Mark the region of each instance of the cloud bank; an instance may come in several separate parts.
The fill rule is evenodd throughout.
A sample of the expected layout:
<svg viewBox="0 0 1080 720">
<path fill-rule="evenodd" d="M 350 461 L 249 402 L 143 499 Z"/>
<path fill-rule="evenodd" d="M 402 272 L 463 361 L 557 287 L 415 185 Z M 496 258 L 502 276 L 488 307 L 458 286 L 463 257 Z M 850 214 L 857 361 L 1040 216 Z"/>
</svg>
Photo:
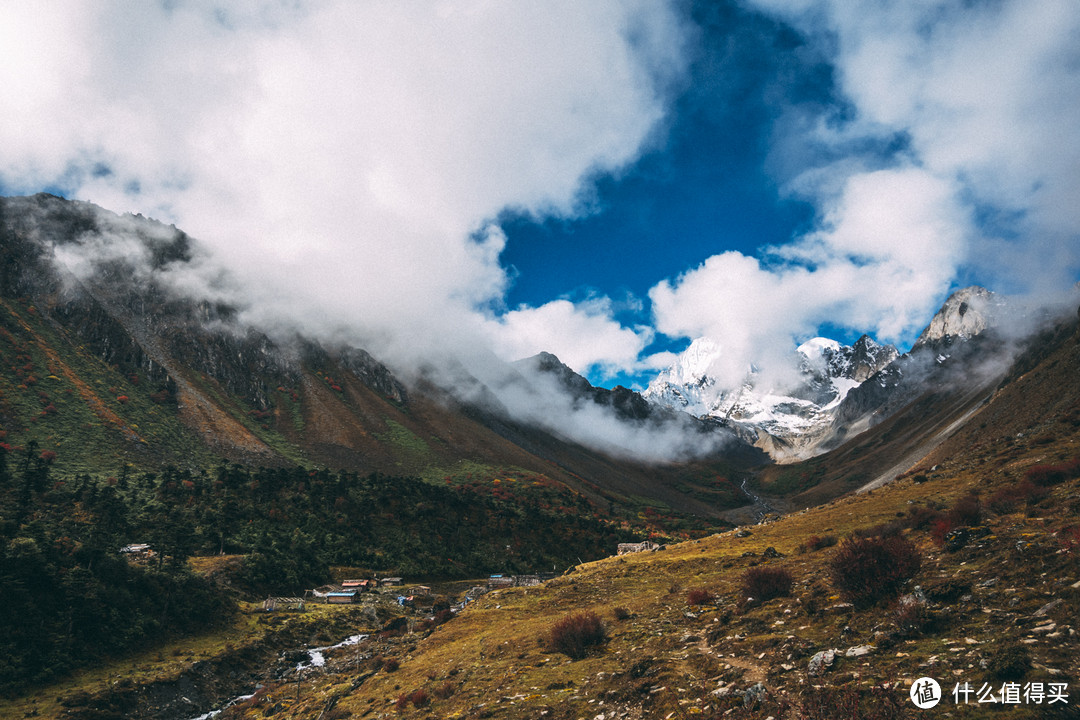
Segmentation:
<svg viewBox="0 0 1080 720">
<path fill-rule="evenodd" d="M 654 2 L 364 2 L 219 2 L 200 0 L 135 4 L 93 0 L 0 8 L 0 158 L 0 184 L 10 193 L 56 187 L 115 211 L 135 211 L 173 222 L 202 241 L 241 282 L 250 319 L 263 324 L 288 322 L 309 332 L 339 333 L 357 342 L 377 343 L 392 360 L 480 342 L 516 350 L 548 319 L 565 312 L 584 333 L 614 343 L 603 362 L 630 360 L 641 342 L 588 306 L 566 310 L 561 300 L 540 308 L 523 308 L 496 319 L 509 278 L 497 259 L 506 239 L 491 221 L 507 206 L 538 215 L 568 215 L 588 211 L 588 177 L 617 170 L 636 158 L 665 112 L 667 88 L 683 70 L 684 22 L 668 5 Z"/>
<path fill-rule="evenodd" d="M 902 344 L 913 339 L 952 288 L 978 281 L 1000 291 L 1051 295 L 1071 286 L 1080 271 L 1080 145 L 1074 125 L 1080 114 L 1080 7 L 1074 0 L 886 3 L 833 0 L 744 0 L 743 7 L 791 26 L 801 41 L 792 57 L 824 58 L 833 68 L 831 96 L 799 104 L 765 87 L 754 90 L 773 105 L 768 164 L 785 193 L 814 204 L 817 224 L 808 232 L 749 254 L 722 248 L 676 277 L 657 278 L 637 324 L 623 323 L 625 304 L 599 295 L 510 308 L 504 302 L 512 278 L 499 261 L 507 240 L 496 220 L 507 208 L 524 215 L 572 217 L 597 211 L 592 181 L 630 166 L 648 149 L 663 148 L 665 120 L 700 39 L 682 4 L 635 0 L 403 1 L 167 0 L 133 4 L 112 0 L 58 1 L 0 6 L 0 186 L 7 194 L 52 188 L 116 211 L 135 211 L 174 223 L 207 245 L 202 277 L 173 280 L 181 289 L 231 291 L 251 322 L 360 344 L 401 371 L 445 353 L 482 368 L 492 351 L 506 360 L 550 350 L 579 372 L 641 372 L 670 360 L 670 353 L 650 354 L 653 339 L 711 336 L 725 351 L 714 375 L 735 385 L 751 366 L 783 376 L 795 345 L 827 323 Z M 706 57 L 708 72 L 737 74 L 747 69 Z M 236 279 L 234 287 L 217 284 L 222 266 Z"/>
<path fill-rule="evenodd" d="M 709 335 L 720 342 L 726 354 L 714 371 L 726 383 L 739 383 L 751 363 L 782 370 L 796 342 L 826 322 L 904 345 L 910 342 L 954 286 L 976 281 L 1001 291 L 1052 298 L 1071 287 L 1080 271 L 1080 205 L 1074 199 L 1080 184 L 1080 139 L 1074 125 L 1080 114 L 1080 6 L 1067 0 L 1040 3 L 990 2 L 853 3 L 842 0 L 752 0 L 749 4 L 798 29 L 809 47 L 828 58 L 835 69 L 837 103 L 828 108 L 778 107 L 770 162 L 788 193 L 811 201 L 818 210 L 818 227 L 784 246 L 763 248 L 755 257 L 736 252 L 718 253 L 676 279 L 660 281 L 651 291 L 657 331 L 676 336 Z"/>
</svg>

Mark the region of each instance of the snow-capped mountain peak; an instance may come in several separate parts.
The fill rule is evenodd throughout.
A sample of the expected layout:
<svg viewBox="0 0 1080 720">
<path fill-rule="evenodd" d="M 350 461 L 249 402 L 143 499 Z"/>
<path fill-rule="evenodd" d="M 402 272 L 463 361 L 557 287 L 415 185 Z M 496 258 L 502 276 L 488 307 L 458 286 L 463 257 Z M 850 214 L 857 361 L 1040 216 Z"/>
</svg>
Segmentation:
<svg viewBox="0 0 1080 720">
<path fill-rule="evenodd" d="M 696 338 L 670 367 L 658 374 L 643 394 L 647 399 L 697 416 L 718 418 L 728 423 L 748 439 L 776 455 L 791 454 L 794 446 L 810 446 L 830 425 L 833 411 L 851 390 L 898 357 L 898 351 L 890 345 L 880 345 L 864 334 L 852 347 L 828 338 L 814 337 L 798 346 L 793 358 L 802 374 L 802 381 L 795 387 L 783 390 L 755 386 L 756 374 L 752 372 L 740 386 L 721 386 L 709 372 L 722 352 L 720 344 L 708 338 Z"/>
</svg>

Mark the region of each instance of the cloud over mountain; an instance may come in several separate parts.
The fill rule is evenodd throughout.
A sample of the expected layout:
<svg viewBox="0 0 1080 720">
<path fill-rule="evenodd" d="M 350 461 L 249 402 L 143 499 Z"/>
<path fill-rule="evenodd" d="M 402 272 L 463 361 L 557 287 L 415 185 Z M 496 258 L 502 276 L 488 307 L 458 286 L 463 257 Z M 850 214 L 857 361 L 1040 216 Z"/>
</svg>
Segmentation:
<svg viewBox="0 0 1080 720">
<path fill-rule="evenodd" d="M 658 332 L 679 336 L 708 335 L 724 343 L 725 357 L 715 372 L 736 383 L 751 362 L 780 368 L 795 342 L 826 322 L 859 332 L 868 331 L 889 342 L 910 342 L 954 284 L 974 278 L 1005 291 L 1042 295 L 1045 300 L 1069 288 L 1080 270 L 1077 204 L 1068 199 L 1080 185 L 1080 141 L 1074 127 L 1080 108 L 1080 9 L 1073 3 L 971 3 L 949 2 L 873 4 L 809 0 L 794 3 L 760 0 L 750 4 L 791 25 L 834 66 L 836 101 L 828 106 L 777 108 L 770 162 L 788 192 L 811 201 L 817 209 L 817 226 L 782 246 L 762 247 L 755 256 L 735 251 L 720 252 L 677 278 L 661 281 L 650 291 Z"/>
<path fill-rule="evenodd" d="M 1080 186 L 1080 142 L 1073 127 L 1080 110 L 1080 10 L 1071 0 L 868 4 L 821 0 L 696 3 L 617 2 L 312 2 L 187 0 L 138 4 L 103 1 L 4 6 L 0 14 L 0 190 L 8 194 L 45 189 L 174 222 L 209 246 L 203 276 L 176 280 L 178 287 L 207 288 L 225 267 L 237 280 L 229 289 L 256 323 L 293 327 L 370 346 L 388 361 L 411 367 L 433 351 L 517 357 L 548 349 L 593 378 L 637 373 L 666 364 L 677 342 L 705 334 L 724 344 L 723 374 L 737 378 L 749 364 L 786 373 L 793 347 L 825 324 L 903 344 L 910 342 L 953 287 L 977 282 L 1003 292 L 1056 293 L 1080 275 L 1076 187 Z M 786 196 L 810 203 L 813 215 L 791 238 L 770 236 L 729 245 L 722 226 L 702 242 L 696 259 L 623 294 L 608 288 L 508 302 L 516 271 L 502 262 L 509 241 L 501 216 L 574 218 L 605 213 L 600 180 L 614 185 L 644 157 L 660 158 L 647 172 L 678 172 L 674 146 L 710 152 L 712 137 L 672 138 L 681 127 L 723 131 L 725 123 L 753 122 L 761 151 L 713 163 L 757 162 Z M 613 269 L 636 261 L 615 233 L 603 239 Z M 679 125 L 678 112 L 708 116 L 710 123 Z M 545 273 L 575 262 L 572 256 L 550 256 Z M 813 81 L 791 90 L 800 66 Z M 747 119 L 725 108 L 753 104 Z M 718 8 L 717 20 L 703 22 L 705 7 Z"/>
<path fill-rule="evenodd" d="M 486 307 L 498 307 L 509 278 L 497 259 L 504 239 L 490 221 L 507 206 L 538 214 L 572 214 L 588 205 L 586 178 L 595 172 L 613 171 L 634 159 L 665 111 L 667 83 L 680 72 L 684 30 L 680 18 L 665 4 L 642 2 L 551 3 L 421 2 L 221 3 L 194 1 L 171 3 L 84 2 L 0 9 L 0 103 L 7 109 L 0 125 L 0 185 L 9 192 L 57 188 L 115 210 L 132 210 L 172 221 L 210 245 L 218 260 L 238 275 L 257 320 L 291 321 L 323 332 L 340 331 L 385 343 L 388 351 L 413 347 L 428 337 L 436 348 L 463 336 L 481 339 Z"/>
</svg>

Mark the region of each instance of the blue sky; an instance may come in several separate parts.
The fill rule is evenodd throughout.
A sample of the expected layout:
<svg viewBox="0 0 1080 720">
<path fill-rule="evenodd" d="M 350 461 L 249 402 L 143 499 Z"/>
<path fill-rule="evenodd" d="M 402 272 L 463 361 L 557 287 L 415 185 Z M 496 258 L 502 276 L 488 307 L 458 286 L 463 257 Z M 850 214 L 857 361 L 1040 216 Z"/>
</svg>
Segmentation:
<svg viewBox="0 0 1080 720">
<path fill-rule="evenodd" d="M 784 107 L 796 104 L 829 107 L 833 90 L 830 66 L 825 62 L 807 63 L 792 56 L 805 48 L 803 40 L 787 26 L 749 12 L 734 3 L 700 3 L 692 9 L 697 41 L 689 56 L 688 75 L 675 93 L 669 116 L 655 147 L 615 176 L 600 176 L 592 187 L 594 211 L 579 218 L 537 218 L 508 211 L 499 223 L 509 238 L 501 259 L 515 277 L 506 297 L 507 305 L 538 305 L 555 296 L 582 297 L 597 293 L 615 298 L 633 297 L 641 303 L 626 303 L 617 316 L 624 324 L 649 322 L 648 291 L 659 278 L 675 276 L 721 250 L 733 249 L 750 255 L 763 245 L 783 244 L 812 225 L 815 210 L 810 203 L 780 194 L 779 178 L 767 169 L 772 122 Z M 659 336 L 645 351 L 682 350 L 687 339 Z M 613 380 L 640 384 L 642 378 L 621 374 Z M 612 382 L 613 378 L 593 377 L 596 382 Z"/>
<path fill-rule="evenodd" d="M 952 290 L 977 281 L 996 290 L 1050 299 L 1068 290 L 1080 275 L 1080 138 L 1080 7 L 1073 0 L 889 3 L 838 0 L 620 1 L 383 3 L 184 0 L 138 4 L 103 0 L 0 8 L 0 188 L 7 195 L 47 190 L 175 223 L 202 242 L 207 255 L 172 283 L 177 292 L 215 295 L 242 305 L 248 319 L 272 331 L 298 331 L 364 346 L 406 375 L 445 355 L 479 372 L 492 356 L 511 361 L 547 349 L 598 384 L 644 384 L 696 336 L 710 336 L 724 348 L 714 372 L 726 382 L 738 382 L 749 365 L 782 370 L 798 343 L 822 331 L 847 342 L 864 332 L 905 349 Z"/>
</svg>

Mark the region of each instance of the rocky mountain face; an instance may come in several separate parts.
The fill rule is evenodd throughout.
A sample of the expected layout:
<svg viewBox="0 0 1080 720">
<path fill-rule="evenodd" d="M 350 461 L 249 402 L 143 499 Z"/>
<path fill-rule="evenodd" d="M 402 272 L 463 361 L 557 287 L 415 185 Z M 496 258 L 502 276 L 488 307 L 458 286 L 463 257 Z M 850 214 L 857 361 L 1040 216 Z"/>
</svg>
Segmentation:
<svg viewBox="0 0 1080 720">
<path fill-rule="evenodd" d="M 949 297 L 917 340 L 913 348 L 919 347 L 950 339 L 968 340 L 991 327 L 1004 308 L 1004 302 L 993 293 L 979 286 L 972 286 L 957 291 Z"/>
<path fill-rule="evenodd" d="M 696 415 L 723 419 L 745 439 L 766 451 L 778 462 L 790 462 L 813 457 L 834 447 L 891 416 L 894 412 L 928 392 L 965 392 L 1000 378 L 1008 362 L 1009 345 L 999 335 L 995 326 L 1012 312 L 1004 299 L 981 287 L 968 287 L 952 293 L 909 352 L 901 356 L 892 345 L 882 345 L 865 335 L 849 347 L 827 338 L 814 338 L 796 349 L 801 381 L 794 387 L 779 389 L 762 387 L 752 372 L 739 387 L 722 387 L 709 372 L 723 349 L 709 338 L 697 338 L 674 365 L 658 375 L 643 394 L 646 399 Z"/>
<path fill-rule="evenodd" d="M 762 387 L 756 374 L 751 372 L 739 387 L 723 387 L 709 372 L 722 351 L 721 346 L 709 338 L 697 338 L 674 364 L 654 379 L 643 394 L 649 400 L 704 418 L 720 419 L 729 424 L 741 437 L 767 451 L 775 460 L 789 460 L 813 454 L 817 445 L 828 432 L 836 410 L 850 391 L 894 361 L 900 353 L 892 346 L 879 344 L 865 335 L 849 347 L 827 338 L 814 338 L 798 347 L 796 359 L 802 379 L 795 387 L 780 389 Z"/>
</svg>

